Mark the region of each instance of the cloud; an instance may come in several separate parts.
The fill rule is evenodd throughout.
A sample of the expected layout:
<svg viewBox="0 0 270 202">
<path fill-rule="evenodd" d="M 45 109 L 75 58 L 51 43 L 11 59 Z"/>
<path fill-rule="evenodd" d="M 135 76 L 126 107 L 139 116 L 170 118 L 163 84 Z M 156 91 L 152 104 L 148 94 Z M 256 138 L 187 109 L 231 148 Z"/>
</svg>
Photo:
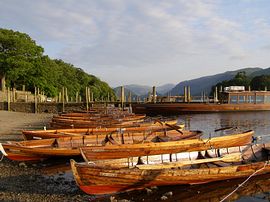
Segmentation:
<svg viewBox="0 0 270 202">
<path fill-rule="evenodd" d="M 60 58 L 104 79 L 112 85 L 126 84 L 131 83 L 151 84 L 172 82 L 174 83 L 199 76 L 217 73 L 228 70 L 228 66 L 241 66 L 254 64 L 262 59 L 263 44 L 269 39 L 270 26 L 264 15 L 244 21 L 247 14 L 251 9 L 252 3 L 247 1 L 238 1 L 237 10 L 241 7 L 239 16 L 233 15 L 229 3 L 225 5 L 223 1 L 209 0 L 204 1 L 192 0 L 180 0 L 164 1 L 150 0 L 146 1 L 130 0 L 95 0 L 91 1 L 83 0 L 78 1 L 74 0 L 41 0 L 37 1 L 31 0 L 1 0 L 0 5 L 0 26 L 26 32 L 45 48 L 46 54 L 54 58 Z M 270 62 L 268 59 L 264 59 L 264 63 Z M 261 38 L 256 34 L 260 33 Z M 252 9 L 256 9 L 256 5 Z"/>
</svg>

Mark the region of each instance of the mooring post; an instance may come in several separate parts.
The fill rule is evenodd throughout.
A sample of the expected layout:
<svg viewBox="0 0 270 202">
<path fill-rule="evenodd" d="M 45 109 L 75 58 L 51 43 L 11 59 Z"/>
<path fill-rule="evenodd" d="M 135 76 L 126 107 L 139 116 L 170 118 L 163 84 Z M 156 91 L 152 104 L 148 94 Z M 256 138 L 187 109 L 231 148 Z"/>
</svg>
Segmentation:
<svg viewBox="0 0 270 202">
<path fill-rule="evenodd" d="M 34 98 L 34 112 L 37 113 L 37 104 L 38 106 L 37 101 L 37 87 L 35 87 Z"/>
<path fill-rule="evenodd" d="M 4 74 L 1 79 L 1 86 L 2 90 L 1 88 L 2 92 L 5 92 L 6 88 L 5 78 Z"/>
<path fill-rule="evenodd" d="M 156 88 L 157 87 L 153 86 L 152 90 L 153 100 L 152 98 L 153 103 L 156 103 Z"/>
<path fill-rule="evenodd" d="M 75 97 L 76 103 L 78 103 L 78 98 L 79 94 L 80 93 L 76 92 L 76 99 Z"/>
<path fill-rule="evenodd" d="M 121 103 L 121 108 L 124 109 L 125 96 L 124 87 L 125 86 L 121 86 L 121 99 L 120 97 L 121 101 L 120 99 Z"/>
<path fill-rule="evenodd" d="M 16 89 L 17 88 L 13 87 L 13 102 L 16 102 Z"/>
<path fill-rule="evenodd" d="M 86 87 L 85 94 L 86 106 L 86 110 L 88 113 L 89 107 L 88 103 L 89 99 L 88 101 L 88 96 L 89 90 L 88 92 L 88 87 Z"/>
<path fill-rule="evenodd" d="M 91 101 L 91 91 L 89 86 L 88 89 L 88 95 L 87 93 L 88 97 L 88 103 L 92 102 Z"/>
<path fill-rule="evenodd" d="M 215 93 L 214 102 L 218 102 L 218 90 L 216 85 L 215 89 Z"/>
<path fill-rule="evenodd" d="M 66 111 L 65 110 L 65 87 L 62 87 L 62 112 Z"/>
<path fill-rule="evenodd" d="M 69 101 L 68 90 L 66 86 L 65 88 L 65 96 L 66 100 L 65 98 L 67 104 Z"/>
<path fill-rule="evenodd" d="M 190 102 L 190 86 L 187 86 L 187 102 Z"/>
<path fill-rule="evenodd" d="M 10 87 L 8 87 L 7 90 L 7 100 L 8 108 L 7 106 L 9 112 L 10 110 Z"/>
<path fill-rule="evenodd" d="M 184 102 L 187 102 L 187 88 L 188 87 L 184 86 Z"/>
</svg>

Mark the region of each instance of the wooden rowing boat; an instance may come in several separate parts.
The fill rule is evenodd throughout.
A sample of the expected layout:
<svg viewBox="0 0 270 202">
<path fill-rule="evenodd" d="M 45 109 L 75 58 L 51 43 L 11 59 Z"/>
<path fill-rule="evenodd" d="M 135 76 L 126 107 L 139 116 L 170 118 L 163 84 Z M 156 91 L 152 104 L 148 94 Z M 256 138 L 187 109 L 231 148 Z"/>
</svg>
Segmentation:
<svg viewBox="0 0 270 202">
<path fill-rule="evenodd" d="M 124 161 L 120 161 L 121 159 L 108 160 L 89 162 L 77 163 L 73 160 L 71 160 L 71 165 L 74 177 L 78 186 L 87 194 L 108 194 L 134 190 L 154 186 L 161 186 L 185 184 L 200 184 L 224 180 L 247 177 L 253 175 L 265 174 L 270 172 L 270 165 L 268 160 L 269 150 L 269 144 L 265 145 L 259 145 L 255 156 L 253 152 L 255 145 L 246 146 L 246 150 L 241 153 L 234 153 L 209 159 L 208 156 L 192 161 L 188 164 L 182 165 L 181 158 L 169 159 L 169 162 L 160 162 L 159 164 L 147 165 L 147 157 L 144 162 L 140 157 L 135 158 L 135 164 L 131 164 L 128 160 Z"/>
<path fill-rule="evenodd" d="M 133 133 L 129 132 L 121 133 L 102 134 L 83 136 L 85 135 L 58 138 L 46 139 L 35 140 L 19 141 L 15 141 L 1 144 L 0 149 L 5 156 L 12 160 L 23 161 L 31 161 L 42 160 L 51 157 L 55 157 L 66 156 L 70 157 L 75 156 L 79 156 L 80 152 L 79 148 L 83 146 L 93 146 L 111 144 L 132 144 L 144 142 L 165 140 L 166 141 L 174 141 L 178 140 L 182 138 L 199 138 L 203 133 L 199 131 L 182 131 L 182 133 L 175 131 L 170 131 L 165 134 L 162 132 L 140 133 Z"/>
<path fill-rule="evenodd" d="M 88 135 L 107 134 L 111 132 L 120 132 L 120 131 L 128 133 L 129 132 L 145 132 L 147 135 L 149 132 L 166 131 L 164 132 L 171 130 L 181 130 L 184 128 L 184 124 L 175 125 L 178 121 L 175 120 L 171 121 L 157 122 L 149 124 L 134 124 L 133 127 L 112 127 L 108 128 L 104 127 L 92 128 L 84 128 L 64 129 L 42 130 L 28 130 L 22 131 L 23 136 L 25 140 L 37 139 L 54 138 L 82 135 Z"/>
<path fill-rule="evenodd" d="M 106 118 L 96 117 L 92 117 L 90 120 L 90 117 L 77 117 L 57 116 L 53 117 L 53 118 L 50 124 L 53 128 L 89 128 L 89 127 L 93 128 L 101 126 L 106 127 L 111 127 L 124 126 L 128 127 L 129 125 L 131 128 L 134 123 L 144 123 L 145 115 L 130 115 L 128 116 L 110 116 L 105 119 Z"/>
<path fill-rule="evenodd" d="M 88 160 L 113 159 L 131 157 L 151 155 L 162 154 L 170 153 L 170 154 L 182 152 L 200 151 L 207 150 L 213 148 L 213 149 L 231 147 L 239 146 L 251 143 L 254 131 L 250 130 L 242 133 L 205 139 L 192 139 L 182 140 L 171 142 L 164 142 L 156 143 L 152 142 L 140 144 L 134 144 L 124 145 L 126 144 L 118 145 L 109 145 L 105 147 L 100 146 L 82 147 L 81 149 L 84 154 L 84 157 Z"/>
</svg>

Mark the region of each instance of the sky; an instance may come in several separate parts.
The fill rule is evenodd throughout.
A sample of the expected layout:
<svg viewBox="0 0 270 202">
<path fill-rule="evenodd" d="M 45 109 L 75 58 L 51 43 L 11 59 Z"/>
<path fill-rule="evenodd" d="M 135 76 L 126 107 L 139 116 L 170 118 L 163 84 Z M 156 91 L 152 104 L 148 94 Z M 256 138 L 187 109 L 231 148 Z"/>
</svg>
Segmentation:
<svg viewBox="0 0 270 202">
<path fill-rule="evenodd" d="M 45 49 L 45 54 L 54 59 L 61 59 L 82 69 L 87 73 L 95 75 L 113 87 L 121 85 L 134 84 L 157 86 L 169 83 L 176 84 L 183 81 L 247 67 L 260 67 L 265 68 L 270 67 L 270 0 L 265 0 L 0 0 L 0 27 L 26 33 Z"/>
</svg>

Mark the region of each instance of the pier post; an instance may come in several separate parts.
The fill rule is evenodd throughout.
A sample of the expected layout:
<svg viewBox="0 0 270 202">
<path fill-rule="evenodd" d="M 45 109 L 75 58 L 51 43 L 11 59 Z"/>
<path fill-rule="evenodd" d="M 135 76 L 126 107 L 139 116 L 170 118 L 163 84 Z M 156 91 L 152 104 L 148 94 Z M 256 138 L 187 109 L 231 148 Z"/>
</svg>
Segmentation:
<svg viewBox="0 0 270 202">
<path fill-rule="evenodd" d="M 10 111 L 10 87 L 8 87 L 7 90 L 7 101 L 8 107 L 7 105 L 7 110 Z"/>
<path fill-rule="evenodd" d="M 187 88 L 188 87 L 184 86 L 184 102 L 187 102 Z"/>
<path fill-rule="evenodd" d="M 66 103 L 68 103 L 69 102 L 68 91 L 67 87 L 65 87 L 65 93 Z"/>
<path fill-rule="evenodd" d="M 89 99 L 88 92 L 89 94 L 88 87 L 86 87 L 85 92 L 86 108 L 87 113 L 89 109 L 89 104 L 88 103 Z"/>
<path fill-rule="evenodd" d="M 191 97 L 190 90 L 190 86 L 187 86 L 187 101 L 190 102 L 191 102 Z"/>
<path fill-rule="evenodd" d="M 248 91 L 251 91 L 251 87 L 249 85 L 248 87 Z"/>
<path fill-rule="evenodd" d="M 148 97 L 147 102 L 151 102 L 151 92 L 148 92 Z"/>
<path fill-rule="evenodd" d="M 37 104 L 38 106 L 37 101 L 37 87 L 35 87 L 34 98 L 34 112 L 37 113 Z"/>
<path fill-rule="evenodd" d="M 216 85 L 215 89 L 214 98 L 214 102 L 218 102 L 218 90 Z"/>
<path fill-rule="evenodd" d="M 265 91 L 267 91 L 267 86 L 265 86 Z"/>
<path fill-rule="evenodd" d="M 157 87 L 153 86 L 152 93 L 153 97 L 152 101 L 154 102 L 152 103 L 156 103 L 156 88 Z"/>
<path fill-rule="evenodd" d="M 124 107 L 125 97 L 124 86 L 121 86 L 121 99 L 120 97 L 121 105 L 122 110 Z"/>
<path fill-rule="evenodd" d="M 76 97 L 75 98 L 77 104 L 78 102 L 78 98 L 79 94 L 80 93 L 76 92 Z"/>
<path fill-rule="evenodd" d="M 6 88 L 5 76 L 3 74 L 2 79 L 0 76 L 1 80 L 1 88 L 2 92 L 5 92 Z"/>
<path fill-rule="evenodd" d="M 16 102 L 16 89 L 17 88 L 13 87 L 13 102 Z"/>
<path fill-rule="evenodd" d="M 62 112 L 66 111 L 65 110 L 65 89 L 66 88 L 62 87 Z"/>
</svg>

